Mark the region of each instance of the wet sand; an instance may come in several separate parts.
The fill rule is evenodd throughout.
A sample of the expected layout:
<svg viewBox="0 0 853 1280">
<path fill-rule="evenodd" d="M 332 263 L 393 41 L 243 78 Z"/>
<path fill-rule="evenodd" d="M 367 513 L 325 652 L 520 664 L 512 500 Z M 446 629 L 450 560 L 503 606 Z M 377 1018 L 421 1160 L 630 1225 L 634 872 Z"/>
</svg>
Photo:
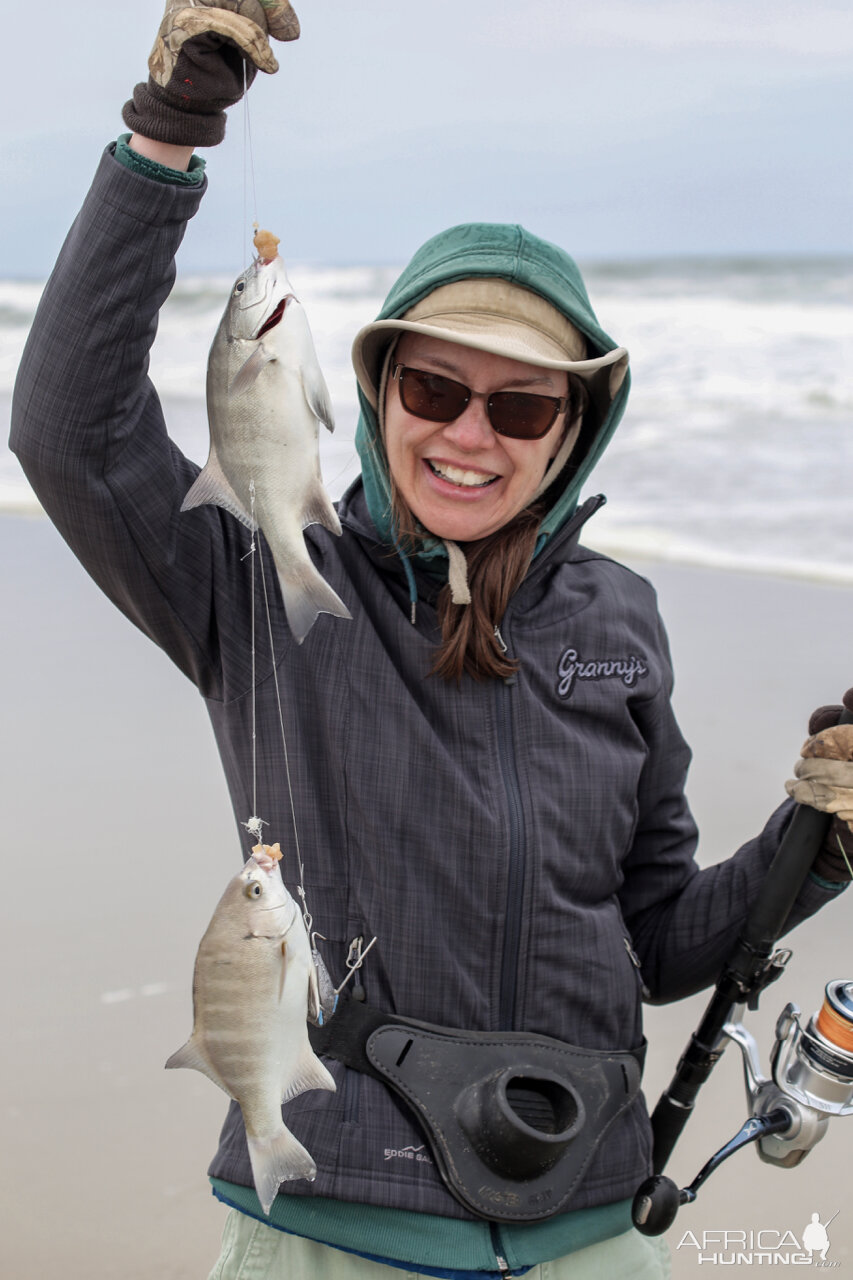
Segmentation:
<svg viewBox="0 0 853 1280">
<path fill-rule="evenodd" d="M 101 596 L 45 520 L 0 516 L 0 651 L 4 667 L 1 747 L 5 885 L 0 902 L 3 983 L 0 989 L 4 1050 L 0 1062 L 0 1276 L 26 1280 L 63 1275 L 64 1280 L 199 1280 L 217 1254 L 223 1211 L 211 1197 L 205 1172 L 224 1110 L 224 1100 L 208 1081 L 192 1072 L 166 1073 L 162 1062 L 190 1033 L 190 976 L 196 944 L 239 854 L 234 824 L 202 703 L 185 678 Z M 656 583 L 674 651 L 677 713 L 695 754 L 689 791 L 703 833 L 701 858 L 714 862 L 755 832 L 780 798 L 812 708 L 837 697 L 853 680 L 849 641 L 853 591 L 675 566 L 637 565 Z M 838 1120 L 800 1169 L 781 1172 L 743 1151 L 717 1172 L 669 1233 L 678 1280 L 709 1272 L 690 1243 L 677 1247 L 685 1232 L 792 1231 L 799 1240 L 814 1211 L 825 1222 L 837 1209 L 827 1261 L 846 1267 L 853 1244 L 853 1211 L 846 1206 L 853 1120 Z M 774 1020 L 787 999 L 812 1012 L 828 979 L 853 976 L 848 934 L 851 901 L 843 900 L 794 933 L 791 972 L 765 995 L 760 1015 L 750 1017 L 766 1065 Z M 705 1089 L 669 1170 L 683 1186 L 745 1119 L 740 1063 L 731 1047 Z M 651 1103 L 665 1085 L 708 997 L 700 996 L 670 1008 L 649 1010 L 646 1091 Z"/>
</svg>

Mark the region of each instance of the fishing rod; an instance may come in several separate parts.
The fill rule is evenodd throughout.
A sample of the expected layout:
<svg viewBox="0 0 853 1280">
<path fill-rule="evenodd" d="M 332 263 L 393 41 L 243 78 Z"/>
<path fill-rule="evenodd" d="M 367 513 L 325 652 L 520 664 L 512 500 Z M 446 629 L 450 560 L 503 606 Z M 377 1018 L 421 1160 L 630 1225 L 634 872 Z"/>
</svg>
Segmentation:
<svg viewBox="0 0 853 1280">
<path fill-rule="evenodd" d="M 762 1160 L 789 1168 L 798 1163 L 823 1135 L 830 1115 L 853 1113 L 853 982 L 830 982 L 823 1007 L 803 1030 L 799 1023 L 799 1010 L 789 1002 L 778 1020 L 772 1059 L 772 1080 L 762 1076 L 756 1042 L 741 1022 L 746 1006 L 755 1011 L 761 991 L 781 976 L 792 953 L 788 949 L 773 951 L 832 820 L 832 816 L 798 804 L 731 955 L 724 966 L 706 1010 L 652 1116 L 654 1174 L 641 1185 L 634 1198 L 632 1214 L 635 1227 L 645 1235 L 660 1235 L 672 1225 L 680 1205 L 693 1201 L 700 1186 L 722 1162 L 744 1146 L 757 1142 Z M 682 1189 L 662 1173 L 692 1112 L 697 1095 L 730 1041 L 738 1043 L 743 1055 L 748 1101 L 752 1114 L 738 1132 L 705 1164 L 689 1187 Z M 838 724 L 853 723 L 849 692 Z"/>
</svg>

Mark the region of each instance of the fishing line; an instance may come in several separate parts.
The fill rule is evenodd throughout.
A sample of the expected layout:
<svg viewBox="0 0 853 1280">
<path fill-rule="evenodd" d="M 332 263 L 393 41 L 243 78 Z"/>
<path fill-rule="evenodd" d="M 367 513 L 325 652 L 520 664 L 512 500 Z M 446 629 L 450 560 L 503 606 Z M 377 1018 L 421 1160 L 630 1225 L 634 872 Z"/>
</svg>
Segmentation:
<svg viewBox="0 0 853 1280">
<path fill-rule="evenodd" d="M 243 79 L 244 83 L 243 100 L 243 214 L 241 228 L 241 235 L 245 235 L 245 230 L 248 224 L 248 216 L 247 209 L 249 178 L 251 176 L 252 204 L 253 217 L 252 226 L 256 232 L 259 226 L 257 214 L 257 198 L 248 88 L 247 63 L 243 60 Z M 244 251 L 241 244 L 241 258 Z"/>
<path fill-rule="evenodd" d="M 253 694 L 252 701 L 252 784 L 253 790 L 252 813 L 255 818 L 258 812 L 257 797 L 257 762 L 256 707 L 256 651 L 255 618 L 256 609 L 255 576 L 256 546 L 254 509 L 255 505 L 255 487 L 254 480 L 250 479 L 249 489 L 250 495 L 250 513 L 252 521 L 252 540 L 250 549 L 251 561 L 250 593 L 251 599 L 251 678 Z"/>
<path fill-rule="evenodd" d="M 292 819 L 296 855 L 299 873 L 298 893 L 302 900 L 303 919 L 309 936 L 313 925 L 313 919 L 308 909 L 306 893 L 304 885 L 304 866 L 302 860 L 289 762 L 289 757 L 277 671 L 277 665 L 274 644 L 271 617 L 263 558 L 262 553 L 259 558 L 260 562 L 261 577 L 272 663 L 272 669 L 283 748 L 287 786 Z"/>
<path fill-rule="evenodd" d="M 299 878 L 298 891 L 302 904 L 302 914 L 306 932 L 311 938 L 313 919 L 308 907 L 304 879 L 304 866 L 301 853 L 283 712 L 278 677 L 270 608 L 265 574 L 263 552 L 259 553 L 255 531 L 258 527 L 255 517 L 255 484 L 251 479 L 250 489 L 252 528 L 252 542 L 249 553 L 252 557 L 251 570 L 251 668 L 252 690 L 252 766 L 253 814 L 244 825 L 260 842 L 262 827 L 267 824 L 258 815 L 257 792 L 257 695 L 255 613 L 256 603 L 255 576 L 255 560 L 259 561 L 277 707 L 284 757 L 285 769 Z M 248 92 L 247 68 L 244 61 L 243 126 L 243 229 L 247 223 L 248 185 L 251 180 L 254 231 L 258 230 L 256 182 Z"/>
<path fill-rule="evenodd" d="M 257 815 L 257 739 L 256 724 L 257 720 L 256 705 L 256 638 L 255 615 L 256 610 L 255 565 L 257 546 L 256 534 L 257 524 L 254 517 L 255 497 L 254 479 L 250 479 L 249 485 L 250 499 L 250 512 L 252 524 L 250 549 L 242 559 L 251 558 L 250 592 L 251 606 L 251 675 L 252 697 L 252 815 L 246 822 L 241 824 L 261 843 L 262 837 L 262 828 L 267 823 Z"/>
</svg>

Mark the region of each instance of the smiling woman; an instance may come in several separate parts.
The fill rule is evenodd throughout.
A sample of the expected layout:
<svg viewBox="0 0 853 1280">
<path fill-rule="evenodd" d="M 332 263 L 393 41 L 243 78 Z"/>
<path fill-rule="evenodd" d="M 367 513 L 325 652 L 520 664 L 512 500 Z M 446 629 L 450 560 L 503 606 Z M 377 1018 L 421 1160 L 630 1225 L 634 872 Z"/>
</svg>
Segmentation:
<svg viewBox="0 0 853 1280">
<path fill-rule="evenodd" d="M 224 30 L 244 29 L 246 55 L 268 70 L 267 22 L 283 4 L 244 0 L 187 6 L 169 0 L 150 77 L 124 111 L 142 146 L 110 144 L 44 293 L 21 364 L 14 403 L 13 444 L 45 508 L 103 591 L 173 660 L 204 696 L 225 770 L 244 856 L 259 814 L 284 853 L 279 869 L 292 897 L 304 879 L 326 964 L 339 991 L 356 990 L 310 1038 L 336 1086 L 288 1093 L 283 1120 L 317 1165 L 313 1182 L 294 1169 L 277 1195 L 258 1198 L 241 1107 L 232 1101 L 209 1172 L 216 1196 L 233 1208 L 215 1277 L 386 1277 L 387 1269 L 470 1280 L 660 1277 L 668 1273 L 659 1249 L 630 1229 L 630 1200 L 649 1171 L 653 1132 L 640 1092 L 644 999 L 674 1001 L 715 980 L 760 892 L 792 814 L 788 801 L 728 860 L 700 870 L 685 783 L 690 756 L 673 713 L 671 660 L 653 589 L 642 576 L 580 544 L 581 529 L 603 500 L 579 495 L 619 424 L 628 397 L 627 352 L 600 326 L 573 258 L 514 223 L 466 223 L 437 234 L 417 251 L 352 349 L 362 411 L 356 439 L 362 470 L 335 509 L 295 503 L 274 479 L 316 481 L 316 424 L 333 421 L 316 362 L 298 358 L 308 332 L 279 261 L 264 246 L 232 296 L 208 362 L 211 429 L 223 439 L 205 477 L 168 437 L 160 400 L 148 376 L 150 348 L 184 233 L 206 191 L 202 164 L 187 149 L 222 137 L 224 104 L 238 100 L 251 76 Z M 828 845 L 797 894 L 789 928 L 833 899 L 850 873 Z M 333 594 L 307 629 L 288 605 L 287 572 L 302 558 Z M 439 1065 L 447 1110 L 465 1130 L 465 1161 L 456 1160 L 432 1114 L 430 1063 Z M 222 1031 L 236 1063 L 253 1057 L 250 1031 L 232 1010 Z M 255 565 L 269 584 L 267 628 L 256 628 Z M 261 396 L 261 369 L 287 379 L 286 392 Z M 207 486 L 224 477 L 236 501 L 223 510 Z M 312 449 L 298 466 L 292 431 L 297 421 Z M 280 544 L 271 532 L 290 513 Z"/>
<path fill-rule="evenodd" d="M 627 352 L 602 336 L 587 337 L 560 307 L 529 288 L 503 277 L 475 277 L 447 282 L 439 277 L 435 287 L 396 318 L 385 318 L 365 327 L 355 339 L 353 358 L 363 394 L 377 416 L 376 443 L 385 450 L 395 538 L 416 558 L 437 538 L 444 548 L 450 572 L 437 604 L 442 636 L 432 667 L 433 674 L 459 681 L 463 671 L 478 680 L 511 675 L 519 665 L 508 653 L 497 625 L 531 565 L 545 515 L 565 494 L 576 492 L 575 479 L 590 450 L 602 447 L 620 417 L 616 401 L 627 373 Z M 420 253 L 445 255 L 445 240 L 452 244 L 449 262 L 469 236 L 466 228 L 458 228 L 426 246 Z M 495 233 L 495 246 L 509 228 L 481 228 L 484 241 Z"/>
<path fill-rule="evenodd" d="M 387 386 L 382 418 L 397 524 L 414 546 L 425 530 L 444 540 L 452 572 L 437 604 L 443 636 L 431 669 L 440 677 L 460 679 L 464 670 L 479 680 L 490 676 L 506 677 L 517 669 L 517 663 L 507 656 L 494 620 L 502 618 L 511 596 L 527 571 L 535 546 L 541 508 L 535 506 L 545 476 L 559 452 L 566 464 L 580 430 L 583 395 L 565 396 L 568 375 L 421 334 L 405 332 L 393 352 L 394 359 L 407 360 L 426 371 L 446 370 L 472 387 L 467 403 L 450 421 L 434 421 L 435 408 L 422 407 L 420 416 L 405 405 L 405 365 L 398 364 Z M 519 439 L 496 431 L 491 419 L 492 396 L 520 391 L 526 400 L 537 400 L 553 420 L 550 427 L 537 439 Z M 547 398 L 520 389 L 534 386 L 553 393 Z M 467 547 L 461 556 L 451 544 L 482 544 Z"/>
</svg>

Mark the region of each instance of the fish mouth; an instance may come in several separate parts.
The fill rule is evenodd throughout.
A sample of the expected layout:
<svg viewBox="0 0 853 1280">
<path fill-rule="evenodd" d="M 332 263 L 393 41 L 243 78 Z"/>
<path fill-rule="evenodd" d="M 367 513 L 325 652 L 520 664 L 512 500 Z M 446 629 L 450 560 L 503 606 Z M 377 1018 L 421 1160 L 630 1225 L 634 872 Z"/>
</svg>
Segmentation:
<svg viewBox="0 0 853 1280">
<path fill-rule="evenodd" d="M 288 303 L 295 296 L 290 292 L 277 304 L 274 310 L 267 320 L 262 325 L 255 337 L 256 341 L 279 324 L 283 317 Z"/>
</svg>

